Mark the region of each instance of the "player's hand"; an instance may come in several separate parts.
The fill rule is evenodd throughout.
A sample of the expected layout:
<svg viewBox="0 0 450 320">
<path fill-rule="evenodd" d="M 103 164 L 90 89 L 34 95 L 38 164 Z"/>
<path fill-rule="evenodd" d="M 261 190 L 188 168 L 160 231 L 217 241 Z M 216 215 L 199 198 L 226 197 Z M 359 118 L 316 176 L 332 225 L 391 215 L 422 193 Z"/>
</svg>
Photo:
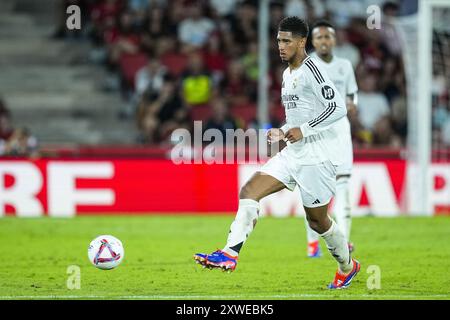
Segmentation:
<svg viewBox="0 0 450 320">
<path fill-rule="evenodd" d="M 349 116 L 353 116 L 356 115 L 357 109 L 356 105 L 354 104 L 353 100 L 348 97 L 347 97 L 346 101 L 347 113 Z"/>
<path fill-rule="evenodd" d="M 290 143 L 294 143 L 302 139 L 303 137 L 303 135 L 300 129 L 301 128 L 291 128 L 286 132 L 285 137 Z"/>
<path fill-rule="evenodd" d="M 284 139 L 285 138 L 284 134 L 282 130 L 278 128 L 272 128 L 268 130 L 267 135 L 267 140 L 269 144 L 278 142 L 279 141 Z"/>
</svg>

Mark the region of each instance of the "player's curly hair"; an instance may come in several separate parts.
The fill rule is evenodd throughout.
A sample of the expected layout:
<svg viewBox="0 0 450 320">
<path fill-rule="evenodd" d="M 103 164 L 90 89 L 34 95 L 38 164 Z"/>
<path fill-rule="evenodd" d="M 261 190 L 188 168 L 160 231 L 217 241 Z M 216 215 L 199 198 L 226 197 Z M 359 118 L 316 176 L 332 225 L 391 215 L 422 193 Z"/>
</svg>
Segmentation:
<svg viewBox="0 0 450 320">
<path fill-rule="evenodd" d="M 278 27 L 278 31 L 292 32 L 292 34 L 298 36 L 303 37 L 307 37 L 309 32 L 309 28 L 307 22 L 304 20 L 296 16 L 291 16 L 285 18 L 281 20 Z"/>
</svg>

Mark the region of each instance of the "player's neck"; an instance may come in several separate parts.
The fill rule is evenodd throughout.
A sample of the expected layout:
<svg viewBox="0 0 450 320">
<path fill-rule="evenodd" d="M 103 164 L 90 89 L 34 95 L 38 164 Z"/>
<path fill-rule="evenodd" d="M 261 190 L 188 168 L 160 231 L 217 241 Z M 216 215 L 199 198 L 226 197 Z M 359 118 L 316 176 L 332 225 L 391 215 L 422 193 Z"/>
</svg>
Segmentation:
<svg viewBox="0 0 450 320">
<path fill-rule="evenodd" d="M 303 51 L 299 53 L 298 57 L 296 57 L 292 60 L 294 61 L 289 62 L 289 68 L 291 72 L 296 69 L 300 67 L 301 66 L 303 62 L 308 56 L 304 50 Z"/>
<path fill-rule="evenodd" d="M 320 55 L 318 53 L 318 57 L 322 60 L 327 63 L 329 63 L 333 60 L 333 56 L 332 53 L 328 53 L 330 54 Z"/>
</svg>

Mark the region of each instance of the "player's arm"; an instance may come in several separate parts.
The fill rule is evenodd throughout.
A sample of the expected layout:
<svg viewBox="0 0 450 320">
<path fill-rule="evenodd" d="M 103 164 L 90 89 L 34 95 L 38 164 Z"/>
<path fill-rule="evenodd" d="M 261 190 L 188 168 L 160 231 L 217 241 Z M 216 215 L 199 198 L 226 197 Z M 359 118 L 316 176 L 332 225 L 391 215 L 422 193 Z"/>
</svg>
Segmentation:
<svg viewBox="0 0 450 320">
<path fill-rule="evenodd" d="M 319 115 L 308 121 L 300 126 L 304 138 L 318 133 L 329 128 L 332 125 L 347 114 L 347 110 L 345 102 L 333 83 L 324 72 L 321 72 L 317 69 L 311 68 L 310 71 L 312 75 L 309 79 L 310 84 L 316 97 L 325 108 Z"/>
<path fill-rule="evenodd" d="M 347 94 L 346 99 L 347 114 L 355 113 L 357 109 L 358 102 L 358 98 L 357 93 L 352 93 L 354 94 Z"/>
<path fill-rule="evenodd" d="M 281 128 L 272 128 L 268 130 L 267 134 L 267 138 L 269 143 L 274 143 L 284 139 L 284 134 L 283 127 Z"/>
<path fill-rule="evenodd" d="M 347 66 L 348 70 L 346 80 L 346 91 L 347 95 L 346 99 L 347 105 L 347 111 L 348 113 L 352 113 L 356 112 L 357 107 L 358 103 L 358 94 L 357 96 L 358 88 L 354 71 L 352 65 L 348 60 L 347 62 Z"/>
<path fill-rule="evenodd" d="M 319 73 L 318 69 L 312 69 L 309 81 L 314 94 L 325 107 L 325 109 L 318 115 L 312 119 L 300 125 L 299 128 L 290 128 L 285 135 L 285 138 L 292 143 L 309 136 L 314 135 L 322 131 L 327 129 L 337 121 L 347 114 L 347 108 L 344 100 L 337 90 L 332 82 L 324 72 Z"/>
<path fill-rule="evenodd" d="M 267 155 L 270 157 L 274 156 L 277 153 L 286 147 L 285 136 L 283 130 L 280 128 L 272 128 L 268 130 L 267 135 L 267 151 L 268 151 Z"/>
<path fill-rule="evenodd" d="M 347 94 L 347 106 L 350 105 L 351 105 L 356 108 L 358 104 L 358 96 L 356 92 L 355 93 L 349 94 Z M 348 107 L 347 109 L 349 109 Z"/>
</svg>

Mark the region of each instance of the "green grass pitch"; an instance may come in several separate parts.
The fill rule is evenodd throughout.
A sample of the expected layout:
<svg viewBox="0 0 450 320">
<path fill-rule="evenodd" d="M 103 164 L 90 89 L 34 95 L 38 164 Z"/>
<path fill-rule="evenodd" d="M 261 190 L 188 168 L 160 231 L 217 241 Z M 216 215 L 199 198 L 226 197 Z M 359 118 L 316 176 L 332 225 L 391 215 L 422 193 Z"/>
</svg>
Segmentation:
<svg viewBox="0 0 450 320">
<path fill-rule="evenodd" d="M 324 255 L 321 259 L 311 259 L 306 257 L 304 222 L 302 218 L 262 218 L 242 250 L 237 268 L 233 273 L 204 269 L 194 263 L 192 256 L 194 252 L 208 252 L 223 247 L 233 216 L 98 216 L 67 219 L 44 218 L 28 219 L 8 217 L 0 219 L 0 244 L 2 257 L 0 265 L 0 299 L 248 299 L 450 299 L 450 217 L 418 218 L 405 217 L 389 218 L 353 218 L 352 234 L 356 249 L 354 255 L 362 264 L 361 271 L 347 290 L 329 291 L 326 286 L 333 278 L 337 266 L 321 242 Z M 105 271 L 94 268 L 87 259 L 87 248 L 90 241 L 99 234 L 111 234 L 122 240 L 125 248 L 125 259 L 117 269 Z M 70 265 L 79 266 L 81 288 L 69 290 L 67 286 L 68 276 L 67 270 Z M 369 266 L 377 266 L 380 271 L 380 289 L 369 289 L 367 283 L 371 283 L 374 276 Z"/>
</svg>

